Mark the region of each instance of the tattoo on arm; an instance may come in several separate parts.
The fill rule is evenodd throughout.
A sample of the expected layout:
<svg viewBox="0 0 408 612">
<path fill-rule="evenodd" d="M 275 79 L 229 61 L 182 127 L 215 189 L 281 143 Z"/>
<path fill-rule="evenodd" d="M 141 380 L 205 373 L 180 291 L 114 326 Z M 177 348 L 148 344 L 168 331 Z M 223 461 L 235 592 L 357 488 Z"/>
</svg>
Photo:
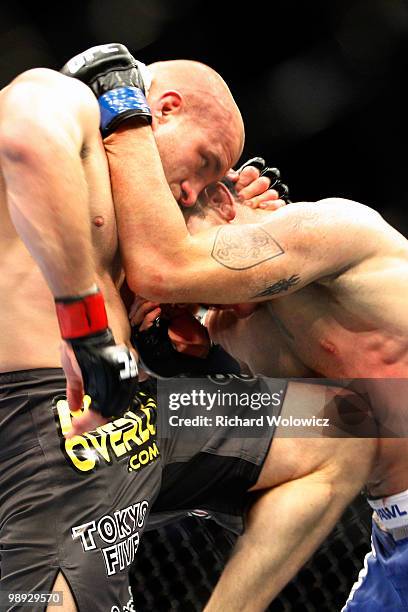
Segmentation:
<svg viewBox="0 0 408 612">
<path fill-rule="evenodd" d="M 287 279 L 281 279 L 273 284 L 262 291 L 251 297 L 251 299 L 258 297 L 263 297 L 280 293 L 287 291 L 292 287 L 300 282 L 300 276 L 296 275 L 293 275 Z"/>
<path fill-rule="evenodd" d="M 258 265 L 277 256 L 284 254 L 283 250 L 276 240 L 271 237 L 263 228 L 247 226 L 226 226 L 219 229 L 215 238 L 211 255 L 216 261 L 225 267 L 234 270 L 244 270 Z"/>
</svg>

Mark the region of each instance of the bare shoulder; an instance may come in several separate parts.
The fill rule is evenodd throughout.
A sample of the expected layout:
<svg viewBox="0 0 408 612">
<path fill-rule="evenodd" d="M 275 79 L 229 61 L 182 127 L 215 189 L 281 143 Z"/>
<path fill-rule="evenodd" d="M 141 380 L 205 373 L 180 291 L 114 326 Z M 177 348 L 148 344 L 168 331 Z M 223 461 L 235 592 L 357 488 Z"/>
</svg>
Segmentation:
<svg viewBox="0 0 408 612">
<path fill-rule="evenodd" d="M 386 223 L 378 212 L 366 205 L 347 199 L 335 197 L 330 197 L 313 202 L 305 201 L 296 202 L 272 212 L 261 226 L 271 228 L 280 226 L 305 233 L 311 231 L 333 229 L 337 230 L 352 227 L 363 227 L 365 223 L 371 226 Z"/>
<path fill-rule="evenodd" d="M 285 207 L 285 211 L 291 213 L 293 217 L 298 216 L 301 223 L 313 222 L 320 225 L 328 225 L 339 228 L 353 226 L 358 226 L 363 223 L 367 223 L 371 226 L 378 224 L 385 224 L 385 221 L 378 211 L 366 205 L 359 202 L 344 198 L 336 197 L 330 197 L 313 202 L 298 202 Z M 294 208 L 293 212 L 289 209 Z"/>
<path fill-rule="evenodd" d="M 259 224 L 238 225 L 228 224 L 218 229 L 212 247 L 211 255 L 218 263 L 232 270 L 252 270 L 254 286 L 259 286 L 259 281 L 265 285 L 268 280 L 273 279 L 261 292 L 254 293 L 252 297 L 268 299 L 284 291 L 292 292 L 300 289 L 307 284 L 331 277 L 355 266 L 385 250 L 384 229 L 386 225 L 376 211 L 356 202 L 339 198 L 330 198 L 316 202 L 296 202 L 271 213 Z M 258 266 L 262 263 L 264 278 L 260 276 Z"/>
<path fill-rule="evenodd" d="M 59 129 L 68 130 L 73 133 L 78 140 L 89 139 L 97 136 L 99 127 L 99 110 L 97 102 L 91 90 L 79 80 L 65 76 L 56 71 L 45 68 L 37 68 L 26 71 L 18 76 L 6 87 L 0 92 L 0 130 L 3 139 L 9 137 L 24 142 L 28 127 L 32 130 L 37 125 L 44 130 L 49 129 L 57 133 Z"/>
<path fill-rule="evenodd" d="M 333 273 L 359 262 L 376 252 L 379 231 L 386 226 L 379 213 L 365 205 L 349 200 L 333 197 L 314 202 L 301 202 L 293 203 L 270 214 L 266 222 L 260 226 L 286 251 L 290 251 L 305 262 L 312 261 L 315 272 L 315 279 L 324 275 Z"/>
<path fill-rule="evenodd" d="M 333 226 L 339 230 L 338 234 L 344 241 L 344 233 L 341 229 L 348 229 L 346 240 L 356 248 L 358 252 L 380 256 L 400 257 L 407 258 L 408 254 L 408 240 L 377 211 L 369 206 L 351 200 L 339 198 L 327 198 L 316 203 L 322 211 L 328 210 L 324 215 L 333 216 Z"/>
<path fill-rule="evenodd" d="M 344 256 L 346 265 L 359 262 L 371 256 L 382 254 L 398 239 L 398 241 L 407 242 L 383 217 L 377 210 L 365 204 L 348 199 L 336 197 L 329 197 L 312 203 L 308 202 L 296 203 L 296 210 L 290 213 L 297 221 L 295 226 L 306 240 L 304 244 L 317 247 L 317 253 L 320 249 L 324 255 L 330 257 L 330 252 L 340 257 Z M 289 209 L 291 205 L 284 208 Z"/>
<path fill-rule="evenodd" d="M 333 217 L 333 221 L 340 224 L 344 223 L 357 224 L 363 222 L 371 224 L 385 224 L 386 222 L 378 211 L 368 205 L 349 199 L 337 197 L 331 197 L 319 200 L 315 204 L 321 215 Z"/>
<path fill-rule="evenodd" d="M 7 86 L 0 92 L 0 102 L 9 106 L 14 105 L 28 107 L 33 111 L 38 107 L 45 109 L 54 106 L 64 109 L 79 109 L 99 116 L 99 111 L 97 101 L 90 88 L 77 79 L 65 76 L 54 70 L 43 68 L 34 68 L 20 74 Z"/>
<path fill-rule="evenodd" d="M 81 100 L 93 101 L 94 97 L 92 91 L 85 84 L 78 80 L 64 75 L 57 71 L 46 68 L 33 68 L 20 74 L 6 87 L 1 92 L 9 92 L 16 89 L 23 89 L 23 86 L 30 86 L 34 92 L 37 89 L 42 89 L 48 92 L 63 93 L 70 97 L 79 96 Z"/>
</svg>

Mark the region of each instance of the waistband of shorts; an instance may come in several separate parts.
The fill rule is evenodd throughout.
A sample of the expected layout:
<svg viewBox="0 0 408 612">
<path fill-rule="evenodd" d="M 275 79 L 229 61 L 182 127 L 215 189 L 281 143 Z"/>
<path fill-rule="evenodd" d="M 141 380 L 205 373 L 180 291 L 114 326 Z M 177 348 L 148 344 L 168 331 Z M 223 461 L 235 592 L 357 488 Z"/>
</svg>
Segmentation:
<svg viewBox="0 0 408 612">
<path fill-rule="evenodd" d="M 38 368 L 36 369 L 20 370 L 0 373 L 0 385 L 9 385 L 14 383 L 27 382 L 35 382 L 44 381 L 45 379 L 52 380 L 65 379 L 63 368 Z"/>
<path fill-rule="evenodd" d="M 384 531 L 399 536 L 404 533 L 406 534 L 397 538 L 408 537 L 408 489 L 394 495 L 376 499 L 370 498 L 366 499 L 374 512 L 374 519 L 377 525 Z"/>
</svg>

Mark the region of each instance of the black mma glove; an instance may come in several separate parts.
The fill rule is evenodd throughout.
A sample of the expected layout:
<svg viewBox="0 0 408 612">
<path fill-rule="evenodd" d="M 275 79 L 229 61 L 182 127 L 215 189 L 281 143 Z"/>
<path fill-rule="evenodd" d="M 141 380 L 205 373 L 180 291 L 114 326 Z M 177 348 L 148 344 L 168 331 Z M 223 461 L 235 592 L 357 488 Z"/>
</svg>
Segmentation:
<svg viewBox="0 0 408 612">
<path fill-rule="evenodd" d="M 270 167 L 266 167 L 265 160 L 259 157 L 254 157 L 243 164 L 236 172 L 241 173 L 245 168 L 249 166 L 253 166 L 257 168 L 260 172 L 260 177 L 267 176 L 270 180 L 270 185 L 269 189 L 275 189 L 278 193 L 280 198 L 288 204 L 292 202 L 288 198 L 289 194 L 289 190 L 287 185 L 281 182 L 280 178 L 281 176 L 280 172 L 278 168 Z"/>
<path fill-rule="evenodd" d="M 131 118 L 140 118 L 150 125 L 152 118 L 151 112 L 145 96 L 146 90 L 142 72 L 148 71 L 145 65 L 135 59 L 124 45 L 112 43 L 93 47 L 76 56 L 67 62 L 60 71 L 64 74 L 79 79 L 91 88 L 98 100 L 101 114 L 100 129 L 104 138 L 114 131 L 122 122 Z"/>
<path fill-rule="evenodd" d="M 240 374 L 240 368 L 239 363 L 227 353 L 219 345 L 212 345 L 206 358 L 201 358 L 178 352 L 173 346 L 168 333 L 170 321 L 162 317 L 157 317 L 149 329 L 142 331 L 136 326 L 132 328 L 131 342 L 138 352 L 142 366 L 148 372 L 159 378 L 169 378 L 177 376 L 198 377 L 210 374 Z"/>
<path fill-rule="evenodd" d="M 59 298 L 55 299 L 58 320 L 62 338 L 72 346 L 82 374 L 85 393 L 92 398 L 91 408 L 105 417 L 120 416 L 128 409 L 134 395 L 138 389 L 138 371 L 136 362 L 133 355 L 125 345 L 116 345 L 111 331 L 108 327 L 107 317 L 103 297 L 99 290 L 95 288 L 95 292 L 82 296 Z"/>
</svg>

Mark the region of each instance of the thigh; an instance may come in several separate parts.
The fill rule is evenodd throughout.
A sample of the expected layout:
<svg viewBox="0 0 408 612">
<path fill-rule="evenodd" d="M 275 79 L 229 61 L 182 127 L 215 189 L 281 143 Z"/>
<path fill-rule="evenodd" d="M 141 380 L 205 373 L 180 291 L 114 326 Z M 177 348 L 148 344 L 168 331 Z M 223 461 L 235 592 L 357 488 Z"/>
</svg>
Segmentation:
<svg viewBox="0 0 408 612">
<path fill-rule="evenodd" d="M 149 528 L 156 528 L 188 514 L 206 518 L 212 518 L 224 527 L 239 534 L 244 530 L 246 512 L 251 499 L 248 491 L 257 481 L 270 446 L 275 430 L 266 417 L 280 412 L 280 402 L 272 403 L 274 398 L 281 395 L 286 386 L 279 380 L 267 380 L 268 384 L 262 379 L 241 379 L 234 376 L 192 380 L 182 379 L 171 381 L 171 386 L 161 382 L 159 386 L 159 420 L 163 459 L 163 481 L 159 496 L 153 507 Z M 202 425 L 203 406 L 179 404 L 177 408 L 177 423 L 192 421 L 193 425 L 171 426 L 174 411 L 169 400 L 178 396 L 213 398 L 211 409 L 207 411 L 206 424 Z M 260 395 L 269 402 L 266 407 L 259 405 L 251 406 L 251 401 L 259 401 Z"/>
<path fill-rule="evenodd" d="M 0 587 L 3 599 L 10 593 L 20 592 L 34 594 L 50 592 L 58 574 L 63 574 L 79 610 L 122 610 L 131 600 L 128 578 L 128 570 L 135 557 L 151 505 L 160 485 L 161 471 L 155 439 L 154 417 L 136 403 L 132 412 L 112 422 L 102 431 L 92 432 L 76 438 L 68 444 L 61 434 L 61 419 L 68 416 L 66 402 L 62 399 L 54 400 L 54 394 L 38 388 L 35 393 L 29 393 L 29 409 L 13 414 L 13 427 L 21 430 L 26 441 L 31 433 L 31 448 L 20 450 L 10 447 L 0 463 L 0 548 L 1 576 Z M 45 610 L 43 604 L 31 610 Z M 19 610 L 11 605 L 5 609 Z"/>
</svg>

